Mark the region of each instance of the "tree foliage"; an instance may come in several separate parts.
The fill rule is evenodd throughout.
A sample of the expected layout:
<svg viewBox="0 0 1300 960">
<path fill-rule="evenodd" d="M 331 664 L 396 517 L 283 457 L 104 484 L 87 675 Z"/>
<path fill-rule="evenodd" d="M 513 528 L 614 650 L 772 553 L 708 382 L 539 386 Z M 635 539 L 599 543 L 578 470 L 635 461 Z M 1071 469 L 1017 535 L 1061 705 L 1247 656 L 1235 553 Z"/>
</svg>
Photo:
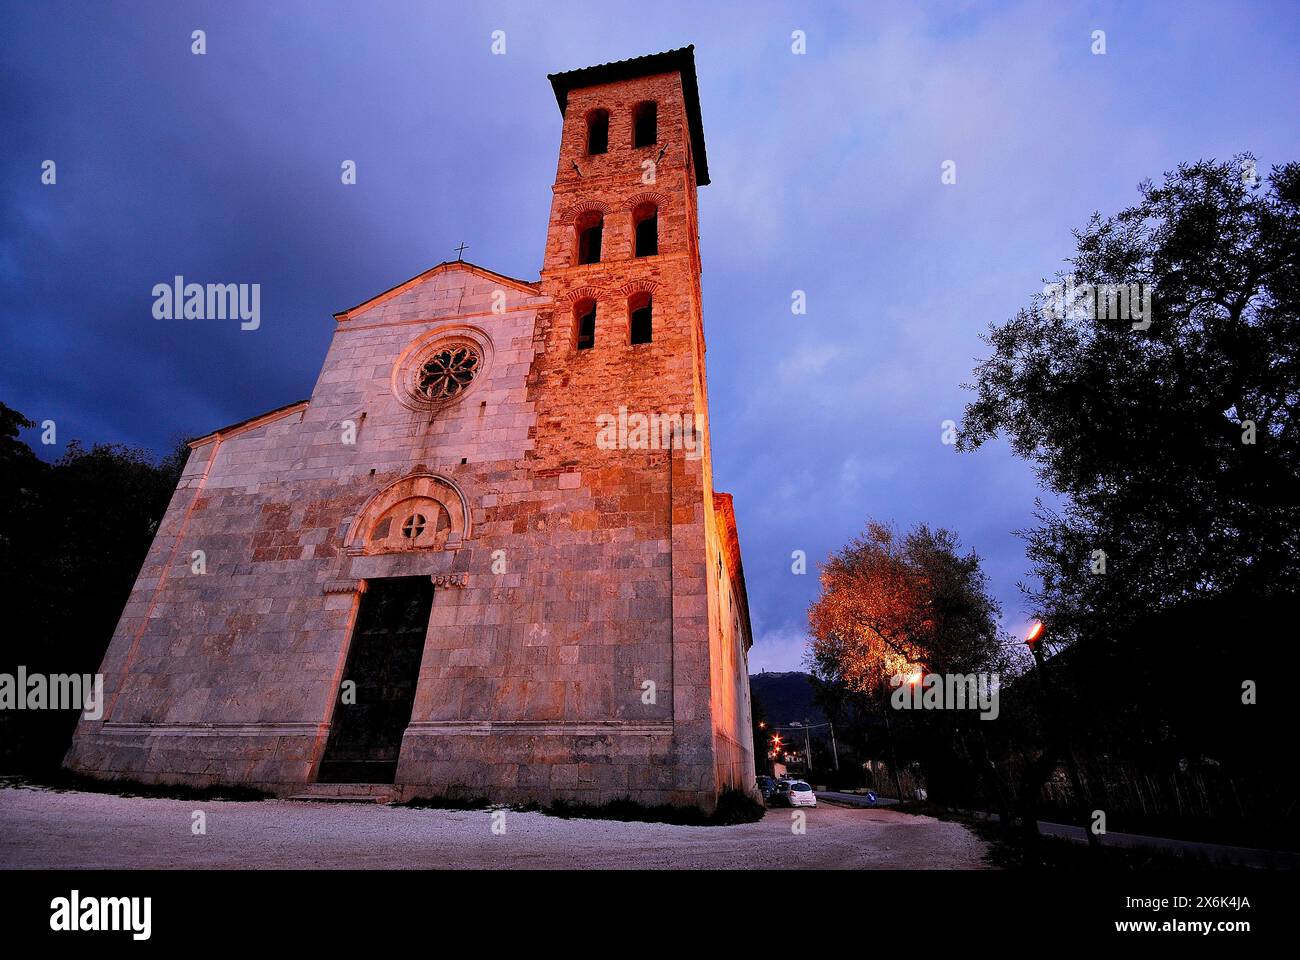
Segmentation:
<svg viewBox="0 0 1300 960">
<path fill-rule="evenodd" d="M 975 369 L 975 398 L 967 407 L 958 445 L 969 450 L 1002 435 L 1017 454 L 1033 462 L 1044 485 L 1062 497 L 1063 508 L 1038 507 L 1039 527 L 1024 533 L 1040 587 L 1030 591 L 1057 639 L 1113 634 L 1141 614 L 1215 594 L 1270 596 L 1295 590 L 1300 576 L 1300 433 L 1295 426 L 1300 383 L 1300 163 L 1276 167 L 1266 179 L 1253 177 L 1255 158 L 1243 154 L 1226 162 L 1205 161 L 1181 166 L 1159 185 L 1143 182 L 1138 204 L 1106 219 L 1097 214 L 1076 234 L 1077 250 L 1067 272 L 1077 284 L 1148 284 L 1154 289 L 1151 325 L 1140 330 L 1127 320 L 1074 311 L 1054 316 L 1043 295 L 986 336 L 993 353 Z"/>
<path fill-rule="evenodd" d="M 812 658 L 818 676 L 842 681 L 851 689 L 868 692 L 898 673 L 925 672 L 965 672 L 987 668 L 1000 658 L 998 627 L 999 606 L 989 593 L 979 556 L 972 551 L 962 555 L 955 533 L 921 524 L 902 537 L 888 524 L 870 522 L 865 531 L 822 564 L 822 594 L 810 607 L 809 618 L 813 637 Z"/>
<path fill-rule="evenodd" d="M 159 463 L 145 450 L 99 443 L 88 449 L 73 440 L 54 464 L 43 462 L 20 438 L 19 431 L 35 425 L 19 413 L 0 402 L 0 577 L 8 587 L 6 629 L 0 633 L 0 672 L 13 673 L 20 664 L 32 673 L 96 673 L 113 631 L 180 476 L 188 450 L 183 443 Z M 58 765 L 76 720 L 76 714 L 50 711 L 5 711 L 0 714 L 0 768 L 19 769 Z"/>
</svg>

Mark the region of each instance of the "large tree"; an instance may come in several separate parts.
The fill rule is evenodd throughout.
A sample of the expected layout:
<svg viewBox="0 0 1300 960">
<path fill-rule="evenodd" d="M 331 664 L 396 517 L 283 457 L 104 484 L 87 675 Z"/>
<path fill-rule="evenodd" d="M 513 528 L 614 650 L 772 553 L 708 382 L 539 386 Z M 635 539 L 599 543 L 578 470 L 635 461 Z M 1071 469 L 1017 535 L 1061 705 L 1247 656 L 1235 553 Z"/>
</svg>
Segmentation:
<svg viewBox="0 0 1300 960">
<path fill-rule="evenodd" d="M 820 678 L 841 680 L 851 689 L 868 692 L 898 673 L 925 672 L 967 672 L 991 667 L 998 661 L 1001 649 L 997 625 L 999 606 L 990 595 L 977 553 L 961 553 L 958 538 L 950 531 L 921 524 L 902 536 L 889 524 L 871 522 L 864 533 L 826 560 L 821 569 L 822 593 L 809 610 L 813 663 Z"/>
<path fill-rule="evenodd" d="M 1029 590 L 1057 639 L 1114 635 L 1145 612 L 1223 595 L 1268 597 L 1295 590 L 1300 578 L 1300 433 L 1295 424 L 1300 385 L 1300 163 L 1275 167 L 1267 178 L 1256 176 L 1254 157 L 1242 155 L 1225 162 L 1206 161 L 1180 166 L 1159 185 L 1143 182 L 1138 204 L 1104 220 L 1098 213 L 1076 234 L 1077 252 L 1056 280 L 1076 286 L 1144 284 L 1152 291 L 1152 317 L 1110 317 L 1106 310 L 1066 309 L 1046 290 L 1006 323 L 991 326 L 987 339 L 993 353 L 975 369 L 975 398 L 968 406 L 958 445 L 968 451 L 999 435 L 1035 466 L 1042 482 L 1062 499 L 1059 511 L 1039 506 L 1040 526 L 1024 533 L 1039 585 Z"/>
<path fill-rule="evenodd" d="M 982 749 L 982 730 L 971 736 L 973 714 L 966 711 L 898 712 L 886 706 L 884 695 L 895 676 L 922 673 L 1006 672 L 1008 650 L 998 628 L 999 606 L 989 592 L 979 556 L 973 551 L 963 552 L 956 534 L 920 523 L 903 536 L 890 524 L 871 522 L 863 533 L 829 558 L 821 568 L 822 593 L 808 611 L 813 642 L 809 657 L 818 685 L 818 699 L 847 740 L 873 759 L 886 760 L 894 774 L 892 787 L 902 788 L 896 774 L 913 761 L 921 763 L 932 797 L 959 804 L 994 803 L 995 788 L 986 787 L 982 801 L 976 788 L 988 772 Z"/>
</svg>

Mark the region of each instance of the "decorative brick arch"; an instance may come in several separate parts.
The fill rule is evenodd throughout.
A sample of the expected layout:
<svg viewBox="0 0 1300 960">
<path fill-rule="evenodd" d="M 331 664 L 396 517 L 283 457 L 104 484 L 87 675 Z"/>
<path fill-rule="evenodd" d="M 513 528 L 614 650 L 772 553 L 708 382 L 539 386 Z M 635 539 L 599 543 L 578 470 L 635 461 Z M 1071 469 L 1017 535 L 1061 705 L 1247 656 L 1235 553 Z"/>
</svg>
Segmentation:
<svg viewBox="0 0 1300 960">
<path fill-rule="evenodd" d="M 589 285 L 575 288 L 564 295 L 561 299 L 561 303 L 572 305 L 587 299 L 599 301 L 608 294 L 604 288 Z"/>
<path fill-rule="evenodd" d="M 633 196 L 627 201 L 626 208 L 629 212 L 634 211 L 641 205 L 647 203 L 653 204 L 661 214 L 669 208 L 670 198 L 667 194 L 656 191 L 646 191 Z"/>
<path fill-rule="evenodd" d="M 647 279 L 637 279 L 628 282 L 617 288 L 619 293 L 626 297 L 630 297 L 634 294 L 643 292 L 653 295 L 654 291 L 661 285 L 658 282 Z"/>
<path fill-rule="evenodd" d="M 603 217 L 608 216 L 610 208 L 607 204 L 599 200 L 592 199 L 575 203 L 569 207 L 557 218 L 557 222 L 571 226 L 584 214 L 590 212 L 597 212 Z"/>
<path fill-rule="evenodd" d="M 457 550 L 471 535 L 471 515 L 467 498 L 457 485 L 448 478 L 433 473 L 417 473 L 400 479 L 390 484 L 369 499 L 350 524 L 344 550 L 351 556 L 421 549 Z M 401 538 L 394 524 L 405 525 L 405 519 L 411 515 L 420 516 L 426 529 L 416 536 Z M 402 538 L 411 541 L 399 547 Z M 444 518 L 447 526 L 439 525 Z"/>
</svg>

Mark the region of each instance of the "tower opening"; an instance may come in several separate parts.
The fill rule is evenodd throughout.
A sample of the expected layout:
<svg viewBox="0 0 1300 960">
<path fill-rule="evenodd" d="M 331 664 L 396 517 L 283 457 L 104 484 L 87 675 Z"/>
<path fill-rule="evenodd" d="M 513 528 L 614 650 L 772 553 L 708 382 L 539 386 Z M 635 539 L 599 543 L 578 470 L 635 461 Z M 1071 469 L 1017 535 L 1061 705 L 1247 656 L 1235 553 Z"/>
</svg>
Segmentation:
<svg viewBox="0 0 1300 960">
<path fill-rule="evenodd" d="M 586 298 L 575 305 L 574 314 L 576 348 L 580 350 L 591 349 L 594 345 L 596 313 L 596 301 Z"/>
<path fill-rule="evenodd" d="M 632 214 L 635 227 L 635 256 L 640 257 L 656 255 L 658 251 L 658 233 L 657 208 L 653 203 L 647 202 L 637 206 Z"/>
<path fill-rule="evenodd" d="M 591 211 L 581 216 L 574 225 L 577 236 L 577 257 L 576 261 L 578 265 L 599 263 L 601 259 L 601 254 L 603 230 L 603 217 L 598 211 Z"/>
<path fill-rule="evenodd" d="M 606 153 L 608 149 L 609 112 L 601 109 L 592 112 L 587 118 L 587 155 L 598 155 Z"/>
<path fill-rule="evenodd" d="M 647 101 L 636 105 L 634 117 L 634 136 L 633 147 L 638 148 L 657 144 L 657 104 L 653 101 Z"/>
<path fill-rule="evenodd" d="M 640 292 L 629 298 L 629 323 L 630 343 L 634 345 L 639 344 L 646 344 L 652 342 L 652 298 L 650 294 L 645 292 Z"/>
</svg>

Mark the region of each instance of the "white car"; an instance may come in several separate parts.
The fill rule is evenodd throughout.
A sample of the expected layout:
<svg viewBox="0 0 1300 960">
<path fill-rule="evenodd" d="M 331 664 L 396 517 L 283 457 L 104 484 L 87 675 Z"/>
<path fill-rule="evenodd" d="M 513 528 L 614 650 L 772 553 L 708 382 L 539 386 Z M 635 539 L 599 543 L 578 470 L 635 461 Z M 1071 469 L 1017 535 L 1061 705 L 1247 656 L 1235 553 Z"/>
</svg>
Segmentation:
<svg viewBox="0 0 1300 960">
<path fill-rule="evenodd" d="M 816 807 L 817 803 L 815 795 L 810 785 L 802 781 L 791 781 L 787 791 L 783 791 L 781 795 L 791 807 L 809 806 Z"/>
</svg>

